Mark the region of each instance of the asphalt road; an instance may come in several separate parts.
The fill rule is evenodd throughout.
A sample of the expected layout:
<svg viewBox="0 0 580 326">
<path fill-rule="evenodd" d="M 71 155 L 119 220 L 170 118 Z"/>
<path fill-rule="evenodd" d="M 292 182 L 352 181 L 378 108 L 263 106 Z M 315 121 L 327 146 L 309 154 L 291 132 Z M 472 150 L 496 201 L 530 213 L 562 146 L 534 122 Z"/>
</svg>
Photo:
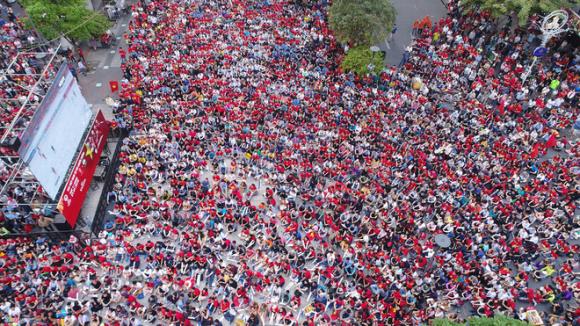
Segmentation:
<svg viewBox="0 0 580 326">
<path fill-rule="evenodd" d="M 401 60 L 405 47 L 412 41 L 412 25 L 415 20 L 427 16 L 431 16 L 431 20 L 435 22 L 446 15 L 446 9 L 441 0 L 391 0 L 398 12 L 396 22 L 397 30 L 390 41 L 388 45 L 384 42 L 378 45 L 381 49 L 387 53 L 385 63 L 388 65 L 398 65 Z"/>
</svg>

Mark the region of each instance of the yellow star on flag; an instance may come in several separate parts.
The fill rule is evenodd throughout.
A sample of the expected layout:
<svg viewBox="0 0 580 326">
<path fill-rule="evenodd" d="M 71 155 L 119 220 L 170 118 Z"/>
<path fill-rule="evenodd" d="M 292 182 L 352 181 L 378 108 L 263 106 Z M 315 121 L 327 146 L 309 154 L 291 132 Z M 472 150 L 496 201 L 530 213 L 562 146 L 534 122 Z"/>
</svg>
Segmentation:
<svg viewBox="0 0 580 326">
<path fill-rule="evenodd" d="M 85 144 L 86 151 L 85 155 L 88 157 L 93 158 L 94 150 L 87 144 Z"/>
</svg>

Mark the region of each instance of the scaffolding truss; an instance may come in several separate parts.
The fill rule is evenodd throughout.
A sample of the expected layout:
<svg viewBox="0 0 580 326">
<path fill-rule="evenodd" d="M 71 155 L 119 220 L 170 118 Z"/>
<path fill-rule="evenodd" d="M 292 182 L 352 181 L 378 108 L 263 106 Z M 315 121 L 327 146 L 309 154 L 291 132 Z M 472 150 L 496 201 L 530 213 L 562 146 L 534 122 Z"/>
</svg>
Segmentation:
<svg viewBox="0 0 580 326">
<path fill-rule="evenodd" d="M 5 70 L 0 73 L 0 118 L 2 122 L 0 129 L 0 208 L 8 218 L 23 214 L 20 218 L 29 218 L 30 213 L 39 213 L 44 209 L 53 209 L 56 205 L 44 192 L 39 183 L 18 155 L 19 137 L 29 124 L 53 82 L 60 66 L 64 60 L 59 54 L 60 47 L 44 52 L 18 52 Z"/>
</svg>

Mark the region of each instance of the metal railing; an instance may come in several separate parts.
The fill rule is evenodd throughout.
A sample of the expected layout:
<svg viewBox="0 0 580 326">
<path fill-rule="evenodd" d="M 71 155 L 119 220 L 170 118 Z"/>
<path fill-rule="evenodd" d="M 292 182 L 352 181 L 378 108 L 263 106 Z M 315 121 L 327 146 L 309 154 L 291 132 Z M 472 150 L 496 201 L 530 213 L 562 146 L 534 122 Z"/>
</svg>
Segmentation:
<svg viewBox="0 0 580 326">
<path fill-rule="evenodd" d="M 118 137 L 116 148 L 106 172 L 103 182 L 104 182 L 103 187 L 93 221 L 91 227 L 91 233 L 96 235 L 103 229 L 104 223 L 107 213 L 107 209 L 109 205 L 108 199 L 108 195 L 113 186 L 116 173 L 120 164 L 119 156 L 123 141 L 128 135 L 128 131 L 120 128 L 116 134 Z"/>
<path fill-rule="evenodd" d="M 50 239 L 54 241 L 68 241 L 71 235 L 84 242 L 93 240 L 92 234 L 88 232 L 80 230 L 68 230 L 64 229 L 60 230 L 53 224 L 57 230 L 51 231 L 47 231 L 24 233 L 11 233 L 0 236 L 1 239 L 7 239 L 24 238 L 33 239 L 42 238 L 46 238 Z M 63 227 L 69 226 L 65 224 L 67 223 L 62 223 Z"/>
<path fill-rule="evenodd" d="M 0 238 L 17 238 L 21 237 L 34 238 L 44 237 L 56 240 L 67 241 L 72 234 L 80 239 L 91 239 L 99 233 L 103 229 L 103 225 L 107 212 L 108 202 L 107 198 L 109 192 L 113 187 L 115 175 L 120 163 L 119 156 L 121 149 L 123 140 L 128 136 L 128 131 L 124 130 L 118 130 L 112 134 L 118 138 L 116 148 L 106 172 L 103 187 L 93 221 L 90 228 L 90 232 L 83 231 L 79 229 L 70 229 L 67 223 L 55 224 L 51 224 L 48 228 L 53 229 L 35 232 L 11 232 L 0 236 Z"/>
</svg>

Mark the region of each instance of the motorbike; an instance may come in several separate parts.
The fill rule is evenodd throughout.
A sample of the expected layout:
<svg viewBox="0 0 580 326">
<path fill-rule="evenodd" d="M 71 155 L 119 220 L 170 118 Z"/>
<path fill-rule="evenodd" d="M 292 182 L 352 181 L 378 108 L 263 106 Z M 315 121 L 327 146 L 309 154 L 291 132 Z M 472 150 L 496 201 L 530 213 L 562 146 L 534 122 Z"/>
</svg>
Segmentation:
<svg viewBox="0 0 580 326">
<path fill-rule="evenodd" d="M 117 46 L 117 40 L 114 34 L 109 30 L 107 32 L 102 35 L 97 39 L 92 39 L 94 40 L 89 41 L 89 46 L 94 49 L 101 48 L 113 48 Z"/>
</svg>

